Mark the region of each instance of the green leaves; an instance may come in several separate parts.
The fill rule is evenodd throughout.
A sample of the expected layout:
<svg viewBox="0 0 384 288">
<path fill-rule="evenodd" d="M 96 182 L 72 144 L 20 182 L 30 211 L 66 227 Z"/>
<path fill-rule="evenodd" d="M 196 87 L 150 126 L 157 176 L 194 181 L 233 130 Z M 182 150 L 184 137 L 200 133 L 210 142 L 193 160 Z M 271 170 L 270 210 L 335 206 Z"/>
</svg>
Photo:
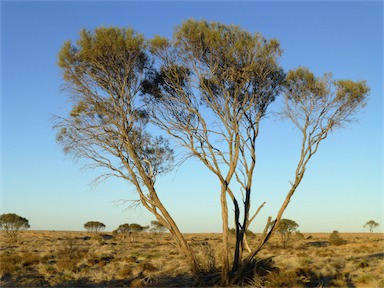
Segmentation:
<svg viewBox="0 0 384 288">
<path fill-rule="evenodd" d="M 357 112 L 359 108 L 364 107 L 366 99 L 369 93 L 369 89 L 365 81 L 361 81 L 355 82 L 351 80 L 332 80 L 332 73 L 327 73 L 322 77 L 316 77 L 306 68 L 300 67 L 296 69 L 289 71 L 285 79 L 285 87 L 284 91 L 285 101 L 285 109 L 283 113 L 286 117 L 290 118 L 300 130 L 308 129 L 306 133 L 312 130 L 309 135 L 317 135 L 317 140 L 324 139 L 329 131 L 336 127 L 340 127 L 353 120 L 352 116 Z"/>
<path fill-rule="evenodd" d="M 305 98 L 315 97 L 318 98 L 324 97 L 329 94 L 335 94 L 335 101 L 344 102 L 352 104 L 364 101 L 370 90 L 365 81 L 361 81 L 355 82 L 351 80 L 332 80 L 332 73 L 324 74 L 324 77 L 315 77 L 314 74 L 304 67 L 300 67 L 296 69 L 289 71 L 285 79 L 286 92 L 289 98 L 295 100 L 296 102 L 305 101 Z"/>
<path fill-rule="evenodd" d="M 143 36 L 135 32 L 131 29 L 125 29 L 110 27 L 109 28 L 101 27 L 95 29 L 93 33 L 84 29 L 80 32 L 80 38 L 77 43 L 79 50 L 78 56 L 82 59 L 89 61 L 98 61 L 105 60 L 108 58 L 122 59 L 130 54 L 141 52 L 145 45 Z"/>
<path fill-rule="evenodd" d="M 97 221 L 89 221 L 84 224 L 84 228 L 90 232 L 94 232 L 97 233 L 101 230 L 105 229 L 106 226 L 102 223 Z"/>
<path fill-rule="evenodd" d="M 7 213 L 9 214 L 4 214 L 0 215 L 0 228 L 6 230 L 17 230 L 26 229 L 30 228 L 29 221 L 25 218 L 13 213 Z"/>
<path fill-rule="evenodd" d="M 332 75 L 328 74 L 324 75 L 324 78 L 319 78 L 315 77 L 313 73 L 308 70 L 309 69 L 302 67 L 297 68 L 297 69 L 289 71 L 286 76 L 285 81 L 286 91 L 288 98 L 297 102 L 306 101 L 304 100 L 313 97 L 320 98 L 325 96 L 329 92 L 328 83 L 327 84 L 328 78 Z"/>
<path fill-rule="evenodd" d="M 114 97 L 128 96 L 132 93 L 132 89 L 137 90 L 140 83 L 140 77 L 149 64 L 144 37 L 131 29 L 123 29 L 112 27 L 103 27 L 95 29 L 93 33 L 84 29 L 80 32 L 80 38 L 74 46 L 69 40 L 64 44 L 58 55 L 59 60 L 58 65 L 62 69 L 64 78 L 68 85 L 74 93 L 92 93 L 99 96 L 104 93 Z M 96 86 L 92 87 L 93 82 Z"/>
<path fill-rule="evenodd" d="M 252 108 L 264 114 L 269 104 L 274 101 L 281 89 L 281 84 L 285 75 L 277 61 L 282 52 L 278 41 L 274 39 L 268 41 L 259 34 L 252 34 L 238 26 L 232 25 L 226 25 L 216 22 L 198 21 L 189 19 L 177 27 L 172 40 L 168 41 L 164 38 L 157 36 L 150 41 L 150 48 L 160 67 L 157 72 L 153 72 L 144 82 L 144 92 L 158 99 L 173 99 L 166 104 L 174 110 L 189 111 L 197 109 L 196 105 L 191 109 L 185 106 L 194 103 L 203 103 L 217 116 L 230 115 L 229 111 L 218 111 L 227 107 L 233 107 L 232 113 L 244 112 Z M 242 121 L 233 115 L 238 122 Z M 184 124 L 189 122 L 184 120 Z"/>
<path fill-rule="evenodd" d="M 376 227 L 380 226 L 379 223 L 378 223 L 373 220 L 369 220 L 371 221 L 367 221 L 367 222 L 363 227 L 367 228 L 369 229 L 372 234 L 373 232 L 373 231 Z"/>
<path fill-rule="evenodd" d="M 4 214 L 0 215 L 0 229 L 5 230 L 7 236 L 15 239 L 19 230 L 24 230 L 30 228 L 29 221 L 25 218 L 13 213 L 7 213 L 9 214 Z"/>
<path fill-rule="evenodd" d="M 349 80 L 340 80 L 335 82 L 336 90 L 337 88 L 336 96 L 339 101 L 343 101 L 351 103 L 351 104 L 360 102 L 364 101 L 365 96 L 369 93 L 370 89 L 369 88 L 366 84 L 366 81 L 362 81 L 356 82 Z"/>
<path fill-rule="evenodd" d="M 153 39 L 149 40 L 149 45 L 150 51 L 152 54 L 161 53 L 161 51 L 165 51 L 168 47 L 169 48 L 170 43 L 169 43 L 168 39 L 165 38 L 158 35 L 155 35 L 155 37 Z"/>
</svg>

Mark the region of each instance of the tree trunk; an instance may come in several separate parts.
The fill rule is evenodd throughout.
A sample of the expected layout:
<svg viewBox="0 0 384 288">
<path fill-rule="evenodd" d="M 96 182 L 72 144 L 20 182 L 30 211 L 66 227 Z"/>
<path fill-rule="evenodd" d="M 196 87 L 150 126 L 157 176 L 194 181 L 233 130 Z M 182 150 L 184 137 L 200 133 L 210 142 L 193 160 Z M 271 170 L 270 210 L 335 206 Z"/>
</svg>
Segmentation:
<svg viewBox="0 0 384 288">
<path fill-rule="evenodd" d="M 237 200 L 235 199 L 234 198 L 235 216 L 235 223 L 236 227 L 235 231 L 236 241 L 235 248 L 235 252 L 232 269 L 232 273 L 236 272 L 241 262 L 242 258 L 242 243 L 244 235 L 243 233 L 243 229 L 240 229 L 239 216 L 240 218 L 240 211 Z"/>
<path fill-rule="evenodd" d="M 156 203 L 160 211 L 169 224 L 171 229 L 171 233 L 173 234 L 179 245 L 179 247 L 182 251 L 182 252 L 186 257 L 191 269 L 194 274 L 198 274 L 200 272 L 200 268 L 198 264 L 197 260 L 193 251 L 189 245 L 180 231 L 178 227 L 166 209 L 162 204 L 160 200 L 157 195 L 156 191 L 151 191 L 151 195 Z"/>
<path fill-rule="evenodd" d="M 156 207 L 157 207 L 169 225 L 170 231 L 177 243 L 179 248 L 186 258 L 188 262 L 193 273 L 198 274 L 200 270 L 197 260 L 191 248 L 180 231 L 178 227 L 158 197 L 157 193 L 153 185 L 151 180 L 145 172 L 131 142 L 129 140 L 125 142 L 128 149 L 127 150 L 135 163 L 141 177 L 143 181 L 149 192 L 151 199 Z"/>
<path fill-rule="evenodd" d="M 228 286 L 229 284 L 229 255 L 228 222 L 228 210 L 226 197 L 227 191 L 226 185 L 222 185 L 221 192 L 221 205 L 222 213 L 223 243 L 223 258 L 220 285 L 223 286 Z"/>
<path fill-rule="evenodd" d="M 251 261 L 257 254 L 262 248 L 268 240 L 272 234 L 274 226 L 272 228 L 268 233 L 268 228 L 270 225 L 271 221 L 271 217 L 269 217 L 260 241 L 258 246 L 245 258 L 240 267 L 236 272 L 235 276 L 231 280 L 231 284 L 236 284 L 241 280 L 243 279 Z"/>
</svg>

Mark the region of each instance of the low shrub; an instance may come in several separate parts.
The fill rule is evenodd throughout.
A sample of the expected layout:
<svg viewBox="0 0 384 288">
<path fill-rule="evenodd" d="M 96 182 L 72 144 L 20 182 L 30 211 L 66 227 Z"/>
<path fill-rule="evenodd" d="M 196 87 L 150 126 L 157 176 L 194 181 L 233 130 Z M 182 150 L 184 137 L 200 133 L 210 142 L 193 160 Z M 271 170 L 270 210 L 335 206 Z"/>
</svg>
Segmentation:
<svg viewBox="0 0 384 288">
<path fill-rule="evenodd" d="M 57 255 L 57 260 L 56 265 L 59 270 L 63 270 L 71 272 L 75 272 L 77 264 L 87 255 L 88 251 L 88 250 L 83 247 L 82 247 L 73 239 L 67 239 L 62 242 L 61 247 L 57 250 L 56 257 Z"/>
<path fill-rule="evenodd" d="M 340 236 L 338 231 L 334 230 L 336 231 L 333 231 L 331 235 L 330 234 L 329 242 L 331 245 L 335 245 L 338 246 L 343 245 L 347 243 L 347 241 Z"/>
<path fill-rule="evenodd" d="M 366 274 L 359 276 L 355 281 L 358 283 L 368 284 L 373 281 L 377 279 L 376 278 L 375 275 L 371 274 Z"/>
</svg>

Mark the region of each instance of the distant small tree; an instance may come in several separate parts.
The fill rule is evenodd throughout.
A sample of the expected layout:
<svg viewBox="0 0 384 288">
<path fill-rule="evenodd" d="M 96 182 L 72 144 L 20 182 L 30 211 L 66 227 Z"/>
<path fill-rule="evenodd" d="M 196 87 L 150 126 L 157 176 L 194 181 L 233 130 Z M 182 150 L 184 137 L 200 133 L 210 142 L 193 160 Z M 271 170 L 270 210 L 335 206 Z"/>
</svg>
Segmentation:
<svg viewBox="0 0 384 288">
<path fill-rule="evenodd" d="M 159 233 L 165 232 L 167 229 L 164 225 L 159 222 L 155 220 L 153 220 L 152 222 L 151 220 L 151 223 L 150 227 L 151 225 L 150 231 L 154 232 Z"/>
<path fill-rule="evenodd" d="M 130 235 L 131 231 L 130 224 L 126 223 L 118 226 L 118 228 L 113 231 L 114 236 L 115 235 L 119 235 L 125 238 L 129 235 Z"/>
<path fill-rule="evenodd" d="M 288 219 L 281 219 L 281 220 L 276 231 L 280 236 L 281 242 L 284 248 L 286 248 L 291 238 L 292 233 L 296 231 L 299 226 L 295 221 Z"/>
<path fill-rule="evenodd" d="M 127 223 L 119 225 L 119 227 L 117 229 L 118 232 L 121 233 L 126 233 L 124 234 L 131 232 L 130 224 Z"/>
<path fill-rule="evenodd" d="M 160 221 L 153 220 L 150 224 L 149 231 L 152 233 L 148 233 L 148 237 L 153 240 L 156 244 L 160 244 L 159 239 L 160 234 L 161 234 L 168 230 L 167 229 L 164 225 L 159 222 Z"/>
<path fill-rule="evenodd" d="M 135 240 L 135 236 L 137 236 L 137 234 L 143 231 L 148 229 L 150 227 L 146 226 L 145 227 L 140 225 L 141 224 L 132 223 L 134 224 L 130 224 L 130 229 L 131 241 L 134 241 Z"/>
<path fill-rule="evenodd" d="M 106 226 L 102 223 L 97 221 L 90 221 L 84 224 L 84 228 L 88 231 L 97 235 L 100 231 L 105 229 Z"/>
<path fill-rule="evenodd" d="M 141 232 L 147 228 L 145 227 L 144 227 L 139 224 L 134 223 L 129 225 L 130 229 L 130 231 L 136 233 L 134 232 L 138 233 Z"/>
<path fill-rule="evenodd" d="M 363 227 L 366 228 L 368 228 L 371 234 L 372 232 L 373 234 L 373 230 L 379 226 L 379 223 L 378 223 L 373 220 L 368 221 Z"/>
<path fill-rule="evenodd" d="M 7 236 L 11 238 L 16 238 L 19 231 L 22 230 L 30 228 L 29 221 L 25 218 L 13 213 L 7 213 L 9 214 L 4 214 L 0 215 L 0 229 L 4 230 L 5 231 Z"/>
</svg>

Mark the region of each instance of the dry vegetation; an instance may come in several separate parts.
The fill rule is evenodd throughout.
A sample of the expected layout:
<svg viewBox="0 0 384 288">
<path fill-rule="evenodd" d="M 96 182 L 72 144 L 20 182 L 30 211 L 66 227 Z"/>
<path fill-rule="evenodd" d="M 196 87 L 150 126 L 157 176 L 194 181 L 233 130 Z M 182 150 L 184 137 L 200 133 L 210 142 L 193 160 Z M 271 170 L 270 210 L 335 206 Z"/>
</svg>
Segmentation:
<svg viewBox="0 0 384 288">
<path fill-rule="evenodd" d="M 186 234 L 187 240 L 197 252 L 200 262 L 207 273 L 199 279 L 188 274 L 188 268 L 168 234 L 141 233 L 133 238 L 119 239 L 108 233 L 101 234 L 96 238 L 87 233 L 75 232 L 22 231 L 17 241 L 10 242 L 1 234 L 0 268 L 0 287 L 19 287 L 23 286 L 46 287 L 59 287 L 100 286 L 117 287 L 140 286 L 195 286 L 208 285 L 216 281 L 219 276 L 217 267 L 221 254 L 221 239 L 219 234 Z M 330 234 L 304 234 L 302 238 L 295 237 L 288 248 L 283 249 L 277 237 L 272 239 L 259 256 L 263 259 L 256 266 L 259 277 L 250 279 L 249 285 L 256 287 L 384 287 L 384 241 L 383 234 L 344 234 L 339 235 L 348 242 L 342 245 L 333 245 L 329 244 Z M 256 241 L 255 237 L 249 237 L 250 244 Z"/>
</svg>

